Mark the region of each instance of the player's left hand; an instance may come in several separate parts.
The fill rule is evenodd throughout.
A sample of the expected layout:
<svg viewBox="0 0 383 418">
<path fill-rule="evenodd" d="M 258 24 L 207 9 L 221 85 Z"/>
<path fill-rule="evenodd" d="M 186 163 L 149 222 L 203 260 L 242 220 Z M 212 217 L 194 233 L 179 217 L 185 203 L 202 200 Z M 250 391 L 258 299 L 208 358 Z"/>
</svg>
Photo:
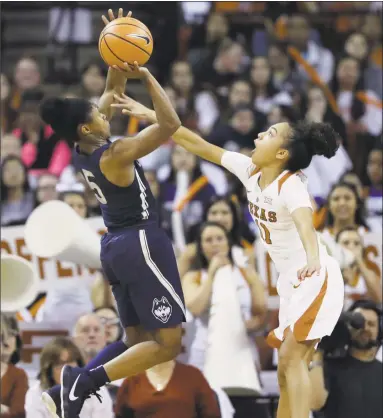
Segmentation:
<svg viewBox="0 0 383 418">
<path fill-rule="evenodd" d="M 312 261 L 308 262 L 306 266 L 298 271 L 298 277 L 299 281 L 302 281 L 309 277 L 310 277 L 314 274 L 320 275 L 321 267 L 319 260 L 314 260 L 316 261 Z"/>
<path fill-rule="evenodd" d="M 135 117 L 139 119 L 148 121 L 152 123 L 156 121 L 155 112 L 138 102 L 129 97 L 124 94 L 120 95 L 122 96 L 115 95 L 114 98 L 117 103 L 113 103 L 111 106 L 115 108 L 119 108 L 122 109 L 122 113 Z"/>
<path fill-rule="evenodd" d="M 109 9 L 108 12 L 109 19 L 103 15 L 102 14 L 102 19 L 105 25 L 109 24 L 112 21 L 116 19 L 112 10 L 113 9 Z M 124 17 L 123 14 L 123 9 L 119 7 L 117 19 L 118 18 L 120 18 Z M 126 17 L 131 17 L 132 13 L 133 12 L 129 11 Z"/>
</svg>

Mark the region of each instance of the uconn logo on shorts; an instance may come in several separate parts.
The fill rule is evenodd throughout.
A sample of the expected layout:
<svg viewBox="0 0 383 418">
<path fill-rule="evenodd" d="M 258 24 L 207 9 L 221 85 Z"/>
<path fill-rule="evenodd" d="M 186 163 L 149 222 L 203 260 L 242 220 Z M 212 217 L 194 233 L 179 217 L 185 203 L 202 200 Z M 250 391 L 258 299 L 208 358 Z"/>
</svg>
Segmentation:
<svg viewBox="0 0 383 418">
<path fill-rule="evenodd" d="M 153 301 L 153 303 L 152 312 L 156 319 L 157 319 L 164 323 L 167 323 L 172 313 L 172 307 L 168 301 L 166 297 L 162 297 L 159 301 L 156 297 Z"/>
</svg>

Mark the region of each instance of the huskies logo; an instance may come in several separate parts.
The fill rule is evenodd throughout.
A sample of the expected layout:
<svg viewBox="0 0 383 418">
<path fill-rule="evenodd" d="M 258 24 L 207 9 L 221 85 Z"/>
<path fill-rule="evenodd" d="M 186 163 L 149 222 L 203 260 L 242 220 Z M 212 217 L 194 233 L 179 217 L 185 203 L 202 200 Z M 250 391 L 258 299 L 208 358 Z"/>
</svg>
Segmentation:
<svg viewBox="0 0 383 418">
<path fill-rule="evenodd" d="M 167 323 L 171 315 L 172 311 L 172 307 L 168 301 L 166 297 L 162 297 L 159 301 L 156 297 L 153 301 L 153 303 L 152 312 L 156 319 L 157 319 L 164 323 Z"/>
</svg>

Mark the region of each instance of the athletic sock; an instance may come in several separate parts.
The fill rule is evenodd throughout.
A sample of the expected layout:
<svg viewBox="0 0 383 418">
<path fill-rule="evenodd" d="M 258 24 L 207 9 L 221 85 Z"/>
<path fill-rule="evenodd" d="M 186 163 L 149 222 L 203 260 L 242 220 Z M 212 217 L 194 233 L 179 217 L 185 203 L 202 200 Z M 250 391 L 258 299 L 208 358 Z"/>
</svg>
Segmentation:
<svg viewBox="0 0 383 418">
<path fill-rule="evenodd" d="M 98 388 L 101 387 L 110 382 L 110 380 L 103 366 L 99 366 L 94 369 L 93 369 L 88 372 L 90 377 L 94 383 L 95 383 Z"/>
<path fill-rule="evenodd" d="M 99 366 L 103 365 L 113 359 L 117 357 L 121 354 L 125 352 L 128 348 L 124 342 L 120 340 L 113 343 L 107 346 L 102 350 L 86 365 L 84 369 L 89 371 L 98 367 Z"/>
</svg>

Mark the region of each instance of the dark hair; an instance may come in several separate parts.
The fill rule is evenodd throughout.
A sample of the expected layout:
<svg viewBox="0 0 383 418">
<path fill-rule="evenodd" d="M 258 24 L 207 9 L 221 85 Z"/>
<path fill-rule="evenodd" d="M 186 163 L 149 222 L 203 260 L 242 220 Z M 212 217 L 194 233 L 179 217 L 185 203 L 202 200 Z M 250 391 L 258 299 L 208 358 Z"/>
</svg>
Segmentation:
<svg viewBox="0 0 383 418">
<path fill-rule="evenodd" d="M 5 185 L 4 180 L 4 176 L 3 174 L 6 166 L 8 162 L 12 161 L 16 161 L 19 163 L 23 170 L 24 178 L 23 189 L 24 193 L 25 193 L 29 192 L 30 188 L 29 182 L 28 179 L 28 172 L 27 168 L 19 157 L 11 155 L 4 159 L 1 165 L 1 201 L 6 201 L 8 197 L 8 192 L 9 188 Z"/>
<path fill-rule="evenodd" d="M 15 365 L 19 362 L 21 358 L 22 342 L 18 325 L 17 320 L 14 316 L 5 313 L 1 313 L 1 344 L 5 344 L 5 340 L 6 340 L 8 335 L 13 335 L 16 340 L 16 344 L 15 351 L 11 355 L 9 359 L 9 363 Z"/>
<path fill-rule="evenodd" d="M 377 339 L 380 345 L 382 344 L 383 334 L 383 313 L 382 309 L 381 304 L 379 305 L 370 300 L 366 299 L 361 299 L 356 301 L 351 305 L 351 306 L 348 311 L 351 312 L 355 311 L 357 309 L 373 310 L 377 315 L 378 317 L 378 334 Z"/>
<path fill-rule="evenodd" d="M 340 135 L 332 128 L 330 124 L 324 123 L 316 123 L 304 121 L 300 121 L 297 123 L 291 125 L 292 131 L 291 139 L 288 148 L 290 155 L 286 167 L 287 170 L 294 172 L 308 167 L 314 155 L 321 155 L 330 158 L 334 156 L 339 146 Z"/>
<path fill-rule="evenodd" d="M 204 208 L 203 217 L 203 221 L 208 224 L 208 213 L 213 206 L 218 203 L 222 202 L 226 204 L 229 208 L 232 214 L 233 224 L 231 231 L 227 231 L 230 237 L 231 243 L 234 245 L 242 246 L 241 244 L 240 223 L 240 219 L 239 210 L 237 206 L 233 201 L 230 196 L 213 196 L 209 202 L 208 202 Z"/>
<path fill-rule="evenodd" d="M 82 67 L 81 72 L 81 77 L 92 67 L 96 67 L 99 69 L 100 73 L 103 77 L 106 77 L 107 75 L 107 70 L 105 64 L 99 59 L 92 59 L 89 61 Z"/>
<path fill-rule="evenodd" d="M 194 154 L 192 154 L 195 159 L 196 163 L 191 173 L 191 182 L 195 181 L 197 179 L 203 175 L 201 168 L 201 161 L 199 157 Z M 174 151 L 177 144 L 174 145 L 171 150 L 170 171 L 168 176 L 165 180 L 166 182 L 170 182 L 171 183 L 176 181 L 176 172 L 173 166 L 173 162 L 172 160 Z"/>
<path fill-rule="evenodd" d="M 91 120 L 92 103 L 84 99 L 74 98 L 66 98 L 52 97 L 43 101 L 40 107 L 40 115 L 44 122 L 51 126 L 57 135 L 67 140 L 68 143 L 72 146 L 80 140 L 77 130 L 79 125 L 92 121 Z"/>
<path fill-rule="evenodd" d="M 206 269 L 209 265 L 208 261 L 203 253 L 202 246 L 202 235 L 205 229 L 209 227 L 217 227 L 223 231 L 228 241 L 229 247 L 228 257 L 232 264 L 233 262 L 231 250 L 232 248 L 232 242 L 229 234 L 224 227 L 220 224 L 216 222 L 212 222 L 208 221 L 209 222 L 204 222 L 201 226 L 197 235 L 197 247 L 195 259 L 191 270 L 197 270 Z"/>
<path fill-rule="evenodd" d="M 356 188 L 353 184 L 345 182 L 339 182 L 333 186 L 328 195 L 327 199 L 327 203 L 328 211 L 326 223 L 327 226 L 333 226 L 334 222 L 334 218 L 329 208 L 329 203 L 333 192 L 338 188 L 343 187 L 348 189 L 354 194 L 356 201 L 357 205 L 354 220 L 356 225 L 364 226 L 368 230 L 370 230 L 365 220 L 365 211 L 364 204 L 357 192 Z"/>
<path fill-rule="evenodd" d="M 341 234 L 345 232 L 357 232 L 359 235 L 358 229 L 356 227 L 352 226 L 346 226 L 338 232 L 335 238 L 335 241 L 338 242 Z"/>
</svg>

